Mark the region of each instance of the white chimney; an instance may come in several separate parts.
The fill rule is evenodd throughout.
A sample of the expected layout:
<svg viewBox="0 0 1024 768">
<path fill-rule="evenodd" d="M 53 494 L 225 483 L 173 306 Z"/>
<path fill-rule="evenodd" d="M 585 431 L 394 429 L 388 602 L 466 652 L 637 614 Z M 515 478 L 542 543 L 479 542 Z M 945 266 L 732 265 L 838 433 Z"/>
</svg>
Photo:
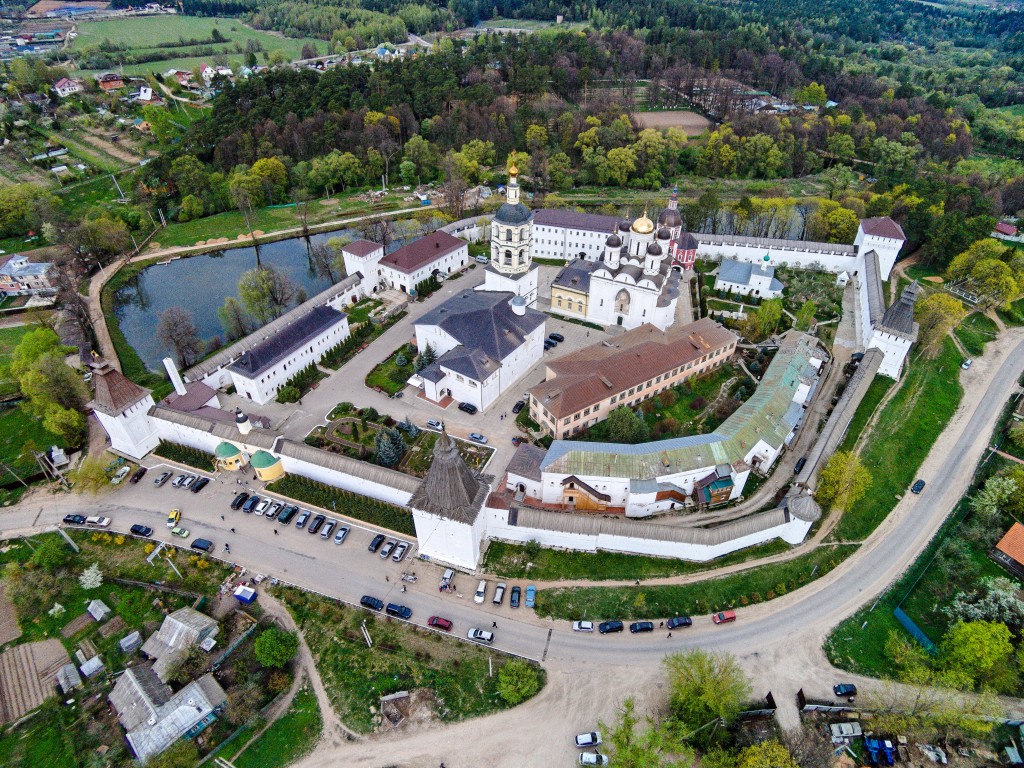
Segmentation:
<svg viewBox="0 0 1024 768">
<path fill-rule="evenodd" d="M 526 300 L 521 296 L 517 295 L 510 301 L 513 313 L 519 316 L 525 315 L 526 309 Z"/>
<path fill-rule="evenodd" d="M 246 414 L 242 412 L 239 408 L 236 408 L 236 426 L 242 435 L 246 435 L 252 430 L 252 425 Z"/>
<path fill-rule="evenodd" d="M 169 357 L 165 357 L 162 361 L 177 394 L 182 396 L 187 394 L 187 390 L 174 361 Z"/>
</svg>

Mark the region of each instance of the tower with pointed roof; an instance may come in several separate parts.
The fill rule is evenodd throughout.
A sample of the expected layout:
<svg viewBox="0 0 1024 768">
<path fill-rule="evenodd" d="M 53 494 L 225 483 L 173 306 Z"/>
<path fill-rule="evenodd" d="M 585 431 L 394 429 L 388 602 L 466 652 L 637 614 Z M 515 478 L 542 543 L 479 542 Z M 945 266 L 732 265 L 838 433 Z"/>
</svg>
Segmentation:
<svg viewBox="0 0 1024 768">
<path fill-rule="evenodd" d="M 455 442 L 443 428 L 433 448 L 433 461 L 425 477 L 408 502 L 408 506 L 412 509 L 420 554 L 436 561 L 471 570 L 475 569 L 480 557 L 481 547 L 486 531 L 486 520 L 482 508 L 488 492 L 487 482 L 471 470 L 460 455 Z"/>
<path fill-rule="evenodd" d="M 518 180 L 519 170 L 514 163 L 509 169 L 509 179 L 506 189 L 506 201 L 496 212 L 491 224 L 491 259 L 485 271 L 485 283 L 479 290 L 510 292 L 523 297 L 529 305 L 537 299 L 538 270 L 532 261 L 532 229 L 533 215 L 529 208 L 521 202 Z"/>
<path fill-rule="evenodd" d="M 159 436 L 148 414 L 155 404 L 150 391 L 131 381 L 104 359 L 96 357 L 90 365 L 93 373 L 94 397 L 88 406 L 105 430 L 111 441 L 111 448 L 132 458 L 141 459 L 159 444 Z"/>
</svg>

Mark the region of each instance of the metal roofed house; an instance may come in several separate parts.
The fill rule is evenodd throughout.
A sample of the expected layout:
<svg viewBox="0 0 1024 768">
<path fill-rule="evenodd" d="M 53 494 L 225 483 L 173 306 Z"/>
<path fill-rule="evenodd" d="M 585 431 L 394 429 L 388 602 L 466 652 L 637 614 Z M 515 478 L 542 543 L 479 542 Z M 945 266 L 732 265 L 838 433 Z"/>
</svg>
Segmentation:
<svg viewBox="0 0 1024 768">
<path fill-rule="evenodd" d="M 738 499 L 751 469 L 767 471 L 792 439 L 803 418 L 804 409 L 816 390 L 819 370 L 826 357 L 814 338 L 792 330 L 784 335 L 778 351 L 754 394 L 712 433 L 670 439 L 633 445 L 559 440 L 553 442 L 542 463 L 540 483 L 507 471 L 506 488 L 520 491 L 543 505 L 561 509 L 622 509 L 629 517 L 643 517 L 672 507 L 692 504 L 695 484 L 713 472 L 722 473 L 722 465 L 730 465 L 733 488 L 730 499 Z"/>
<path fill-rule="evenodd" d="M 150 666 L 139 666 L 127 669 L 119 678 L 108 698 L 126 732 L 126 738 L 137 758 L 143 762 L 162 752 L 182 737 L 193 737 L 214 722 L 227 700 L 226 694 L 211 673 L 189 683 L 175 694 L 159 678 Z"/>
<path fill-rule="evenodd" d="M 154 660 L 153 670 L 161 680 L 166 680 L 175 662 L 185 649 L 217 634 L 219 628 L 216 620 L 191 608 L 185 607 L 166 616 L 159 630 L 148 638 L 141 648 L 141 652 Z"/>
<path fill-rule="evenodd" d="M 228 371 L 238 392 L 258 404 L 263 404 L 274 398 L 287 381 L 304 368 L 319 361 L 327 351 L 344 341 L 349 335 L 347 315 L 330 306 L 316 306 L 274 335 L 259 342 L 242 353 L 240 357 L 228 366 Z"/>
<path fill-rule="evenodd" d="M 0 256 L 0 294 L 12 295 L 34 295 L 55 290 L 49 279 L 49 274 L 52 264 L 48 262 L 30 262 L 27 257 L 16 254 L 6 257 Z"/>
<path fill-rule="evenodd" d="M 764 265 L 724 258 L 720 264 L 714 286 L 715 290 L 720 290 L 744 296 L 752 296 L 762 298 L 775 298 L 781 295 L 784 285 L 775 278 L 775 269 L 767 263 L 771 256 L 766 256 Z"/>
<path fill-rule="evenodd" d="M 464 267 L 469 263 L 468 243 L 439 230 L 407 244 L 380 259 L 378 265 L 380 282 L 390 288 L 400 290 L 405 293 L 412 293 L 416 285 L 432 276 L 451 273 Z"/>
<path fill-rule="evenodd" d="M 439 357 L 422 372 L 424 396 L 438 403 L 447 396 L 472 404 L 481 410 L 486 408 L 542 358 L 546 315 L 526 307 L 523 297 L 504 292 L 465 290 L 427 313 L 414 323 L 418 351 L 422 353 L 429 344 Z"/>
<path fill-rule="evenodd" d="M 567 438 L 605 419 L 615 408 L 623 405 L 632 406 L 688 379 L 718 367 L 730 358 L 739 339 L 736 335 L 709 318 L 662 331 L 648 324 L 629 331 L 607 342 L 601 342 L 548 361 L 544 381 L 530 389 L 530 416 L 543 430 L 558 439 Z"/>
</svg>

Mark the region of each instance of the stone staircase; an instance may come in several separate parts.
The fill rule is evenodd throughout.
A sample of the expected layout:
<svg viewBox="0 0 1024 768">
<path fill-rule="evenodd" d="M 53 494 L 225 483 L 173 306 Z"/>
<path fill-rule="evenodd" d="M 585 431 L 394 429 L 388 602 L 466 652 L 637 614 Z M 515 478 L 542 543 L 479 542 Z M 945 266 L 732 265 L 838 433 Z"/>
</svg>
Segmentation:
<svg viewBox="0 0 1024 768">
<path fill-rule="evenodd" d="M 0 722 L 12 722 L 38 706 L 54 692 L 54 683 L 58 670 L 70 660 L 66 651 L 58 640 L 52 639 L 40 642 L 18 645 L 0 655 Z"/>
</svg>

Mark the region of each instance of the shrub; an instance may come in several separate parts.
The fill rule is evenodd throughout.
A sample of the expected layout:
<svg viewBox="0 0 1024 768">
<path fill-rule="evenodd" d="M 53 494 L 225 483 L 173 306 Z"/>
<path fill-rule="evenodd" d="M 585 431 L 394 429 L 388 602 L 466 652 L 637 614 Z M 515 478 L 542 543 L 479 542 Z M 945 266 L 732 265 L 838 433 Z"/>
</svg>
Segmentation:
<svg viewBox="0 0 1024 768">
<path fill-rule="evenodd" d="M 213 455 L 192 447 L 161 440 L 154 452 L 158 456 L 205 471 L 213 471 L 215 467 L 215 460 Z"/>
<path fill-rule="evenodd" d="M 411 536 L 416 534 L 411 514 L 408 510 L 379 500 L 341 490 L 332 486 L 298 475 L 289 475 L 268 485 L 266 490 L 300 501 L 333 511 L 338 514 L 357 519 Z"/>
<path fill-rule="evenodd" d="M 708 404 L 705 398 L 701 396 L 698 396 L 692 400 L 689 407 L 694 411 L 700 411 Z"/>
<path fill-rule="evenodd" d="M 301 397 L 301 391 L 296 387 L 287 384 L 279 390 L 276 400 L 280 403 L 296 403 Z"/>
<path fill-rule="evenodd" d="M 506 663 L 500 670 L 498 676 L 498 688 L 499 694 L 509 705 L 516 705 L 535 695 L 540 688 L 541 683 L 540 674 L 536 667 L 521 659 L 515 659 Z"/>
</svg>

